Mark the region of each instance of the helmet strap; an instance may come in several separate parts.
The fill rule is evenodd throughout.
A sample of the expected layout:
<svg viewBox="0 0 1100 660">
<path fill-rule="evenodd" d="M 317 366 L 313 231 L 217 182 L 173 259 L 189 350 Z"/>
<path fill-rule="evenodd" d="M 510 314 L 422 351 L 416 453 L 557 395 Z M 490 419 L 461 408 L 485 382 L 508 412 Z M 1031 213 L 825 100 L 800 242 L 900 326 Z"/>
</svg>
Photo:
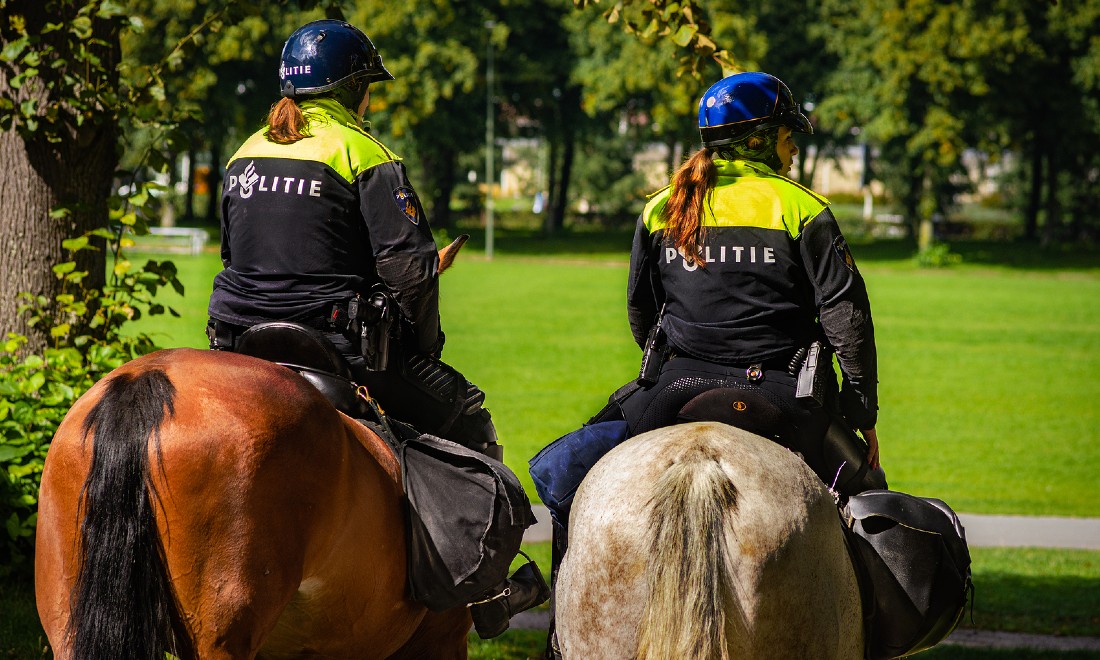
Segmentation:
<svg viewBox="0 0 1100 660">
<path fill-rule="evenodd" d="M 782 168 L 782 162 L 777 152 L 778 138 L 778 127 L 774 126 L 760 129 L 735 142 L 720 148 L 723 153 L 728 153 L 740 159 L 760 162 L 770 167 L 777 172 Z M 754 148 L 750 147 L 749 142 L 754 138 L 760 139 L 761 143 Z"/>
<path fill-rule="evenodd" d="M 350 111 L 353 115 L 357 115 L 359 106 L 368 87 L 370 82 L 368 77 L 364 75 L 360 75 L 349 80 L 335 89 L 331 93 L 335 99 Z"/>
</svg>

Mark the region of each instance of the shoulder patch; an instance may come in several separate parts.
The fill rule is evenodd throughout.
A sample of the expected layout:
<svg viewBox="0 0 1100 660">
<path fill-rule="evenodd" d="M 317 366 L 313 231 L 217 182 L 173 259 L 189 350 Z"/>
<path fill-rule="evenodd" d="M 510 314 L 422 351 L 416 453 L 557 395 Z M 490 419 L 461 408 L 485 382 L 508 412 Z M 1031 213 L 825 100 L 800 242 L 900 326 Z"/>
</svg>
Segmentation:
<svg viewBox="0 0 1100 660">
<path fill-rule="evenodd" d="M 418 199 L 415 192 L 412 188 L 405 186 L 401 186 L 393 190 L 393 198 L 398 208 L 413 225 L 419 225 L 420 219 L 418 210 L 419 206 Z"/>
<path fill-rule="evenodd" d="M 834 251 L 848 269 L 850 271 L 854 273 L 858 273 L 854 258 L 843 236 L 838 235 L 833 243 L 833 247 Z"/>
</svg>

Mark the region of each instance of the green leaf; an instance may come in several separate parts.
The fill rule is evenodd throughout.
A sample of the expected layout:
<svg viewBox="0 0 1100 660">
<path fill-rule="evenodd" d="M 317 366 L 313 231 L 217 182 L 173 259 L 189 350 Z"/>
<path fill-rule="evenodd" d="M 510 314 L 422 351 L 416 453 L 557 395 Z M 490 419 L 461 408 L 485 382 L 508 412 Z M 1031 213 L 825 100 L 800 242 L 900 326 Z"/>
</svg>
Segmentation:
<svg viewBox="0 0 1100 660">
<path fill-rule="evenodd" d="M 123 259 L 117 262 L 114 267 L 113 271 L 116 276 L 121 276 L 129 272 L 133 264 L 128 260 Z"/>
<path fill-rule="evenodd" d="M 45 384 L 45 374 L 38 370 L 23 382 L 20 389 L 25 394 L 36 392 Z"/>
<path fill-rule="evenodd" d="M 50 211 L 49 216 L 52 219 L 61 219 L 67 217 L 71 214 L 71 210 L 65 207 L 56 207 Z"/>
<path fill-rule="evenodd" d="M 56 338 L 60 338 L 65 336 L 69 334 L 70 330 L 70 325 L 66 323 L 62 323 L 51 328 L 50 333 L 51 337 Z"/>
<path fill-rule="evenodd" d="M 699 29 L 693 25 L 685 24 L 680 26 L 672 38 L 676 44 L 682 47 L 686 47 L 691 41 Z"/>
<path fill-rule="evenodd" d="M 0 445 L 0 463 L 13 461 L 15 459 L 20 458 L 30 453 L 31 453 L 32 447 L 24 446 Z"/>
<path fill-rule="evenodd" d="M 68 262 L 64 262 L 53 266 L 52 271 L 59 276 L 72 272 L 76 267 L 76 261 L 70 261 Z"/>
<path fill-rule="evenodd" d="M 82 236 L 74 238 L 67 239 L 62 242 L 62 247 L 65 249 L 73 252 L 81 250 L 89 245 L 89 238 L 86 236 Z"/>
<path fill-rule="evenodd" d="M 0 60 L 8 62 L 15 62 L 23 52 L 29 42 L 28 38 L 25 34 L 24 36 L 8 43 L 0 53 Z"/>
<path fill-rule="evenodd" d="M 92 23 L 90 18 L 86 16 L 78 16 L 70 22 L 70 31 L 79 38 L 85 40 L 91 37 L 92 33 Z"/>
</svg>

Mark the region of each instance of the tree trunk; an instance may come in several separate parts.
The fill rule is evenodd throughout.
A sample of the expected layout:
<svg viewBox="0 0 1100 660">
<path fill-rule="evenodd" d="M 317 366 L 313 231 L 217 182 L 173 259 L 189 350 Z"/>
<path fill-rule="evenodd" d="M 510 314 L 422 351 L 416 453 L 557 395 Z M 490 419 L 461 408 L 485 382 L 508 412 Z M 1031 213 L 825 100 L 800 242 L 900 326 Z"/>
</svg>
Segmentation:
<svg viewBox="0 0 1100 660">
<path fill-rule="evenodd" d="M 187 188 L 185 192 L 185 197 L 183 213 L 183 218 L 185 222 L 191 223 L 195 217 L 194 208 L 194 196 L 195 182 L 196 160 L 196 150 L 193 144 L 188 147 L 187 154 L 187 168 L 188 170 L 186 174 Z"/>
<path fill-rule="evenodd" d="M 569 185 L 572 167 L 575 155 L 576 139 L 575 133 L 571 130 L 567 130 L 564 137 L 565 141 L 561 161 L 561 170 L 558 178 L 559 186 L 559 191 L 554 204 L 550 209 L 552 225 L 555 231 L 563 229 L 568 203 Z"/>
<path fill-rule="evenodd" d="M 1041 243 L 1045 245 L 1058 242 L 1062 237 L 1062 220 L 1061 203 L 1059 197 L 1059 174 L 1058 161 L 1054 145 L 1048 144 L 1047 149 L 1046 184 L 1045 215 Z"/>
<path fill-rule="evenodd" d="M 555 229 L 554 222 L 554 210 L 557 206 L 559 197 L 561 193 L 559 181 L 560 143 L 560 135 L 548 137 L 547 190 L 548 196 L 544 218 L 544 233 L 549 236 L 553 234 Z"/>
<path fill-rule="evenodd" d="M 1043 155 L 1040 143 L 1036 142 L 1032 145 L 1030 164 L 1030 178 L 1028 194 L 1028 200 L 1024 215 L 1024 239 L 1033 242 L 1038 239 L 1038 217 L 1041 201 L 1043 178 L 1042 174 L 1043 164 Z"/>
<path fill-rule="evenodd" d="M 18 314 L 19 294 L 26 292 L 46 298 L 51 304 L 64 287 L 51 270 L 54 265 L 75 259 L 78 269 L 89 273 L 83 284 L 88 288 L 100 288 L 105 280 L 105 253 L 102 239 L 92 241 L 99 250 L 83 250 L 71 256 L 62 246 L 62 241 L 106 225 L 112 180 L 118 163 L 117 148 L 118 138 L 117 119 L 106 111 L 77 122 L 72 119 L 77 112 L 69 104 L 72 88 L 52 77 L 85 74 L 84 66 L 77 70 L 54 69 L 43 62 L 40 75 L 27 78 L 19 89 L 11 89 L 9 76 L 20 71 L 16 63 L 0 68 L 0 98 L 37 101 L 37 107 L 60 109 L 57 122 L 51 125 L 40 112 L 37 129 L 28 125 L 19 117 L 0 135 L 0 166 L 5 174 L 0 179 L 0 315 L 3 334 L 14 332 L 28 336 L 28 349 L 36 352 L 51 343 L 49 323 L 30 329 L 24 316 Z M 118 81 L 115 65 L 119 55 L 118 24 L 94 19 L 91 43 L 106 45 L 96 49 L 106 73 L 87 83 L 117 89 Z M 41 34 L 47 22 L 69 22 L 74 16 L 53 16 L 43 2 L 29 2 L 10 7 L 12 12 L 24 16 L 29 34 Z M 71 61 L 63 31 L 56 30 L 41 38 L 59 51 L 56 56 Z M 88 319 L 67 319 L 78 328 Z M 0 45 L 4 46 L 12 34 L 3 32 Z M 47 130 L 54 130 L 54 140 L 47 139 Z M 61 218 L 50 218 L 53 212 L 65 213 Z"/>
</svg>

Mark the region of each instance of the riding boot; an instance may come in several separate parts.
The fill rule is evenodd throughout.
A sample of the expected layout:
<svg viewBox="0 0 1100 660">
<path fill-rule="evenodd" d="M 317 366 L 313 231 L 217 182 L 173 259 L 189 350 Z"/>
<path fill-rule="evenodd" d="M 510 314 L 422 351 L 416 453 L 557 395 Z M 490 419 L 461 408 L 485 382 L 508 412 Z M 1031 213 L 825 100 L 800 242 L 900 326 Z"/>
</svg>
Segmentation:
<svg viewBox="0 0 1100 660">
<path fill-rule="evenodd" d="M 840 418 L 834 416 L 823 441 L 824 471 L 820 476 L 831 488 L 844 495 L 849 496 L 873 489 L 888 489 L 884 471 L 881 466 L 872 470 L 867 460 L 869 448 L 866 442 Z"/>
<path fill-rule="evenodd" d="M 550 591 L 537 565 L 528 557 L 529 561 L 518 569 L 513 575 L 496 588 L 490 591 L 487 598 L 469 605 L 475 629 L 481 639 L 489 639 L 499 636 L 507 630 L 513 616 L 545 602 L 550 597 Z"/>
<path fill-rule="evenodd" d="M 556 633 L 556 606 L 557 596 L 556 585 L 558 571 L 568 546 L 567 528 L 552 519 L 551 588 L 550 612 L 547 642 L 545 653 L 546 660 L 561 660 L 562 656 Z"/>
<path fill-rule="evenodd" d="M 494 423 L 488 410 L 477 406 L 472 412 L 464 413 L 456 420 L 444 437 L 492 458 L 498 461 L 503 461 L 503 447 L 497 441 L 497 436 Z"/>
</svg>

